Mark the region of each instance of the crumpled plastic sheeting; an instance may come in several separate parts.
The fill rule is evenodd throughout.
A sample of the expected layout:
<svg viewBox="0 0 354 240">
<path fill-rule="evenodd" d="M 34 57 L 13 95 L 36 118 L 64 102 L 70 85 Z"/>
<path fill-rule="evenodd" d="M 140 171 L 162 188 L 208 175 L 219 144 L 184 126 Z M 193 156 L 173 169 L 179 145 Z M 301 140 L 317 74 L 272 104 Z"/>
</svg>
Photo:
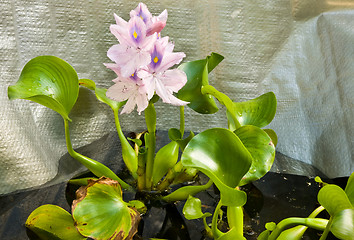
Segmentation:
<svg viewBox="0 0 354 240">
<path fill-rule="evenodd" d="M 353 118 L 354 34 L 354 14 L 353 5 L 350 1 L 284 0 L 266 0 L 261 2 L 237 0 L 233 1 L 222 0 L 174 1 L 162 0 L 158 2 L 144 1 L 155 16 L 167 8 L 169 15 L 168 21 L 163 33 L 175 41 L 175 51 L 184 51 L 187 56 L 185 61 L 200 59 L 214 51 L 224 55 L 226 59 L 212 72 L 210 81 L 216 88 L 223 91 L 235 101 L 244 101 L 269 91 L 274 91 L 278 99 L 277 115 L 270 127 L 277 132 L 279 139 L 277 150 L 288 157 L 314 165 L 329 177 L 347 176 L 354 170 L 353 157 Z M 74 0 L 65 1 L 43 0 L 21 1 L 3 0 L 0 4 L 0 53 L 1 57 L 0 120 L 0 194 L 44 184 L 57 175 L 59 158 L 66 153 L 63 122 L 59 114 L 38 104 L 23 100 L 8 101 L 7 87 L 15 83 L 25 63 L 37 55 L 55 55 L 69 62 L 82 78 L 92 78 L 99 86 L 108 88 L 115 77 L 114 73 L 104 67 L 102 63 L 110 62 L 106 55 L 107 49 L 118 42 L 109 31 L 109 26 L 114 23 L 113 12 L 128 20 L 130 10 L 135 8 L 139 2 L 127 1 L 96 1 Z M 111 109 L 98 101 L 90 91 L 81 88 L 79 99 L 70 116 L 74 120 L 70 126 L 74 148 L 86 145 L 115 130 Z M 202 131 L 209 127 L 227 126 L 222 107 L 219 113 L 205 117 L 186 109 L 186 130 Z M 160 102 L 156 105 L 158 120 L 158 129 L 166 130 L 179 124 L 178 109 Z M 136 113 L 120 116 L 123 129 L 127 131 L 145 130 L 144 118 Z M 71 176 L 65 174 L 59 179 L 64 180 Z"/>
</svg>

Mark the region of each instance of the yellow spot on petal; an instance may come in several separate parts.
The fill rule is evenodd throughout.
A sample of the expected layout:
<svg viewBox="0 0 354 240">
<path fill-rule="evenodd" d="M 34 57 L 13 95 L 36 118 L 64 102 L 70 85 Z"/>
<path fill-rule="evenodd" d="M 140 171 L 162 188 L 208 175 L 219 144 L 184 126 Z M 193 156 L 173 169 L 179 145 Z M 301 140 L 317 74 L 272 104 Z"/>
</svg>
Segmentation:
<svg viewBox="0 0 354 240">
<path fill-rule="evenodd" d="M 135 30 L 133 34 L 133 35 L 135 39 L 139 36 L 137 34 Z"/>
<path fill-rule="evenodd" d="M 159 59 L 156 55 L 154 59 L 153 58 L 154 63 L 156 63 L 160 60 Z"/>
<path fill-rule="evenodd" d="M 134 73 L 130 76 L 134 77 Z"/>
</svg>

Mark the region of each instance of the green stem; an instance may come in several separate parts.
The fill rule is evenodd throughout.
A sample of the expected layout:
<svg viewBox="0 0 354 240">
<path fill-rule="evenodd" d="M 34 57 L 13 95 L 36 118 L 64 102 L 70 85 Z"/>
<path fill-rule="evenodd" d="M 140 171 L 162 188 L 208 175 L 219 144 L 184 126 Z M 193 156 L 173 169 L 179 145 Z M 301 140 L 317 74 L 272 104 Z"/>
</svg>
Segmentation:
<svg viewBox="0 0 354 240">
<path fill-rule="evenodd" d="M 147 156 L 146 161 L 146 180 L 145 178 L 146 189 L 149 190 L 152 188 L 152 178 L 154 159 L 155 155 L 156 139 L 156 134 L 155 136 L 156 128 L 156 112 L 154 106 L 152 102 L 150 102 L 148 106 L 145 110 L 145 118 L 148 131 L 146 141 Z"/>
<path fill-rule="evenodd" d="M 189 195 L 193 196 L 198 193 L 204 191 L 209 188 L 210 188 L 213 183 L 213 182 L 210 178 L 209 181 L 204 185 L 199 185 L 195 186 L 191 185 L 192 186 L 187 186 L 181 187 L 176 190 L 168 195 L 163 197 L 162 200 L 169 202 L 173 202 L 178 201 L 185 200 L 187 199 Z"/>
<path fill-rule="evenodd" d="M 320 239 L 318 240 L 325 240 L 327 237 L 330 231 L 330 230 L 333 220 L 332 216 L 331 216 L 328 222 L 328 224 L 327 224 L 325 229 L 324 230 L 323 234 L 322 234 Z"/>
<path fill-rule="evenodd" d="M 212 227 L 211 227 L 214 238 L 215 239 L 216 239 L 222 236 L 223 234 L 218 228 L 218 222 L 219 212 L 221 208 L 222 205 L 221 200 L 220 200 L 215 209 L 213 216 L 212 223 Z"/>
<path fill-rule="evenodd" d="M 122 157 L 124 162 L 128 169 L 131 173 L 135 180 L 137 177 L 137 170 L 138 166 L 137 159 L 137 155 L 135 151 L 126 138 L 121 128 L 118 115 L 118 109 L 113 109 L 115 121 L 115 123 L 119 139 L 120 139 L 122 152 Z"/>
<path fill-rule="evenodd" d="M 268 240 L 276 240 L 279 236 L 281 232 L 285 230 L 285 229 L 295 225 L 303 225 L 307 227 L 314 228 L 314 229 L 324 231 L 327 225 L 328 225 L 328 220 L 326 219 L 312 218 L 298 218 L 292 217 L 294 218 L 289 218 L 285 219 L 278 223 L 276 227 L 269 237 Z"/>
<path fill-rule="evenodd" d="M 241 126 L 241 125 L 235 115 L 236 111 L 234 105 L 234 104 L 230 98 L 225 94 L 217 90 L 212 86 L 210 85 L 206 85 L 208 86 L 203 86 L 201 90 L 202 94 L 209 94 L 213 96 L 218 99 L 219 102 L 224 105 L 229 112 L 234 122 L 236 129 L 240 128 Z"/>
<path fill-rule="evenodd" d="M 138 154 L 138 168 L 137 172 L 138 174 L 137 185 L 137 189 L 140 191 L 144 189 L 145 187 L 145 173 L 146 155 L 146 151 L 143 152 Z"/>
<path fill-rule="evenodd" d="M 235 228 L 239 235 L 243 235 L 243 211 L 242 207 L 228 207 L 227 210 L 227 216 L 228 222 L 230 229 L 233 228 Z"/>
<path fill-rule="evenodd" d="M 66 143 L 68 151 L 68 152 L 71 156 L 82 164 L 98 177 L 100 177 L 104 176 L 110 178 L 119 182 L 123 189 L 131 189 L 132 187 L 119 178 L 113 171 L 103 164 L 90 158 L 89 158 L 78 153 L 73 149 L 70 137 L 69 127 L 68 120 L 64 118 L 65 132 Z"/>
<path fill-rule="evenodd" d="M 206 232 L 206 233 L 209 238 L 213 238 L 213 234 L 211 229 L 208 225 L 206 221 L 206 217 L 203 217 L 203 222 Z"/>
<path fill-rule="evenodd" d="M 184 132 L 185 130 L 185 119 L 184 106 L 180 106 L 180 125 L 181 139 L 183 139 Z"/>
</svg>

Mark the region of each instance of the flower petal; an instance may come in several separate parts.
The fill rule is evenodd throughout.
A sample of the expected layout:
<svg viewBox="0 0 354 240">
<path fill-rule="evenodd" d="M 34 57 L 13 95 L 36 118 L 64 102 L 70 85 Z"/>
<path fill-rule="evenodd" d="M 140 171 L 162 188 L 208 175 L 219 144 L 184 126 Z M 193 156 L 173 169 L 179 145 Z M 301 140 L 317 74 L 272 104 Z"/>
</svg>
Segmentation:
<svg viewBox="0 0 354 240">
<path fill-rule="evenodd" d="M 131 40 L 129 34 L 128 29 L 127 27 L 123 27 L 119 25 L 111 25 L 110 28 L 111 33 L 117 38 L 120 43 L 127 46 L 131 46 L 134 44 Z"/>
<path fill-rule="evenodd" d="M 114 17 L 116 21 L 116 24 L 123 28 L 127 28 L 128 23 L 123 19 L 114 13 Z"/>
<path fill-rule="evenodd" d="M 123 108 L 120 114 L 122 114 L 127 113 L 127 114 L 132 112 L 134 109 L 136 104 L 135 99 L 135 97 L 130 97 L 132 98 L 129 98 L 127 102 Z"/>
<path fill-rule="evenodd" d="M 171 104 L 177 106 L 182 106 L 187 104 L 190 102 L 186 102 L 181 100 L 177 98 L 173 95 L 171 90 L 167 89 L 162 82 L 158 79 L 156 79 L 156 93 L 163 101 L 163 102 Z"/>
<path fill-rule="evenodd" d="M 132 18 L 136 16 L 140 17 L 146 24 L 151 22 L 152 16 L 152 15 L 145 4 L 143 3 L 139 3 L 137 7 L 133 10 L 130 13 L 130 17 Z"/>
<path fill-rule="evenodd" d="M 161 62 L 161 63 L 156 70 L 156 71 L 160 72 L 165 71 L 171 67 L 176 64 L 179 64 L 186 55 L 182 52 L 178 52 L 176 53 L 168 53 L 170 54 L 165 53 Z"/>
<path fill-rule="evenodd" d="M 113 70 L 118 76 L 122 74 L 120 74 L 120 69 L 118 65 L 114 63 L 104 63 L 104 67 L 105 66 L 109 69 Z"/>
<path fill-rule="evenodd" d="M 186 83 L 187 81 L 187 77 L 185 73 L 185 72 L 179 69 L 171 69 L 173 70 L 168 70 L 163 73 L 160 77 L 161 82 L 162 81 L 166 88 L 174 92 L 178 92 Z"/>
<path fill-rule="evenodd" d="M 156 33 L 160 33 L 165 26 L 167 21 L 167 11 L 166 9 L 157 17 L 152 17 L 152 21 L 151 19 L 152 24 L 148 25 L 147 33 L 147 37 L 148 36 L 156 32 Z"/>
<path fill-rule="evenodd" d="M 133 84 L 132 86 L 129 82 L 117 81 L 116 83 L 109 88 L 108 89 L 106 93 L 106 96 L 111 99 L 120 102 L 125 101 L 133 95 L 135 90 Z"/>
<path fill-rule="evenodd" d="M 119 63 L 124 61 L 126 60 L 121 58 L 127 55 L 128 46 L 121 44 L 117 44 L 110 47 L 110 48 L 107 52 L 107 56 L 113 61 L 120 65 Z"/>
<path fill-rule="evenodd" d="M 143 20 L 139 17 L 135 16 L 129 20 L 128 25 L 129 30 L 128 30 L 131 41 L 134 45 L 136 47 L 142 47 L 142 45 L 145 41 L 146 35 L 146 26 Z"/>
<path fill-rule="evenodd" d="M 148 99 L 151 99 L 153 96 L 155 92 L 155 81 L 153 75 L 145 69 L 138 71 L 137 76 L 142 79 L 143 85 L 145 90 L 148 95 Z"/>
<path fill-rule="evenodd" d="M 140 116 L 140 113 L 146 109 L 149 103 L 149 101 L 146 94 L 137 94 L 136 98 L 137 110 Z"/>
</svg>

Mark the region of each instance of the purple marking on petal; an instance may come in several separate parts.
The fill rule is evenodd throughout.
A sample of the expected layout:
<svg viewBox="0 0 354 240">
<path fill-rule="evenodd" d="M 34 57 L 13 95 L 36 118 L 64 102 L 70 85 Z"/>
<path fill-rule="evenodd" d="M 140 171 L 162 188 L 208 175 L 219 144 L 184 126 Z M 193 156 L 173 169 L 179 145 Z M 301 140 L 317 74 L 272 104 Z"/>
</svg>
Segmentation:
<svg viewBox="0 0 354 240">
<path fill-rule="evenodd" d="M 163 52 L 161 51 L 159 51 L 158 46 L 155 45 L 154 48 L 153 52 L 151 54 L 151 62 L 149 66 L 152 70 L 153 70 L 157 69 L 159 65 L 160 65 L 163 58 Z"/>
</svg>

